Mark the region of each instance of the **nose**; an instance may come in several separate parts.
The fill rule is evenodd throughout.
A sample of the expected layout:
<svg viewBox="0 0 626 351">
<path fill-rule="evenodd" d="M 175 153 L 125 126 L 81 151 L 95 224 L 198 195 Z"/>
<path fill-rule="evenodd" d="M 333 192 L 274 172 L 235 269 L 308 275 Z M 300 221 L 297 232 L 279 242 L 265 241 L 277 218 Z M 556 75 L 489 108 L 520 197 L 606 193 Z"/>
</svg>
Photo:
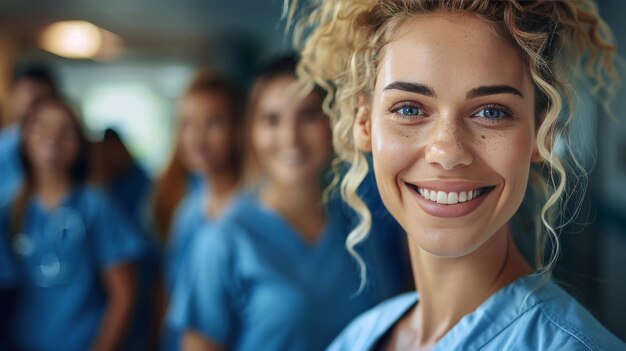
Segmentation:
<svg viewBox="0 0 626 351">
<path fill-rule="evenodd" d="M 48 130 L 40 131 L 39 136 L 40 140 L 44 142 L 45 144 L 50 145 L 56 144 L 61 141 L 62 138 L 60 134 L 57 130 L 53 129 L 46 129 Z"/>
<path fill-rule="evenodd" d="M 470 165 L 473 161 L 473 157 L 470 149 L 467 144 L 469 139 L 469 136 L 465 129 L 463 120 L 452 116 L 439 117 L 433 126 L 428 138 L 428 142 L 425 153 L 425 160 L 430 164 L 437 165 L 445 170 L 452 170 L 459 167 Z"/>
</svg>

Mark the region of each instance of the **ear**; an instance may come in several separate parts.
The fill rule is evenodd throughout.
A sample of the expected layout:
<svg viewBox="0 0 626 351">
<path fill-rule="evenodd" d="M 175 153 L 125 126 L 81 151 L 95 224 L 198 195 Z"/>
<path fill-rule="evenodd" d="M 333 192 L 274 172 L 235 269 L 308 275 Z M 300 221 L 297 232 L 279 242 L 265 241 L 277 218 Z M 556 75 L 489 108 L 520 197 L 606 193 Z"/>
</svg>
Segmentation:
<svg viewBox="0 0 626 351">
<path fill-rule="evenodd" d="M 531 162 L 537 164 L 542 163 L 544 160 L 542 156 L 540 154 L 537 146 L 535 143 L 535 147 L 534 145 L 531 156 Z"/>
<path fill-rule="evenodd" d="M 372 148 L 371 143 L 371 131 L 370 112 L 369 107 L 365 102 L 360 99 L 359 101 L 359 105 L 353 127 L 353 137 L 356 147 L 360 150 L 364 152 L 371 152 Z"/>
</svg>

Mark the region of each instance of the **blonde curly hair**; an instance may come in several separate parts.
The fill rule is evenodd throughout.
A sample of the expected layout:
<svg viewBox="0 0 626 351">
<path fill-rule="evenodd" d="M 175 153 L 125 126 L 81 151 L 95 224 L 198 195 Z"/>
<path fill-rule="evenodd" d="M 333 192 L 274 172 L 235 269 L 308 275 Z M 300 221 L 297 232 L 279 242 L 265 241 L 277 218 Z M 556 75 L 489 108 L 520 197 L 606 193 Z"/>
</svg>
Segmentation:
<svg viewBox="0 0 626 351">
<path fill-rule="evenodd" d="M 358 196 L 356 190 L 368 172 L 368 163 L 364 155 L 355 145 L 352 134 L 353 127 L 360 102 L 370 103 L 378 67 L 386 46 L 403 23 L 412 16 L 438 12 L 457 14 L 471 14 L 502 27 L 513 45 L 518 48 L 530 74 L 536 92 L 537 146 L 543 161 L 543 169 L 533 169 L 530 176 L 531 183 L 544 197 L 545 202 L 539 213 L 535 241 L 535 270 L 541 273 L 550 273 L 558 256 L 559 244 L 555 217 L 568 201 L 567 190 L 569 183 L 578 183 L 585 170 L 577 160 L 567 138 L 574 111 L 574 93 L 569 79 L 576 75 L 585 77 L 594 95 L 602 101 L 606 112 L 610 113 L 608 103 L 615 93 L 619 83 L 614 64 L 616 51 L 610 30 L 598 14 L 594 1 L 545 1 L 433 0 L 321 0 L 310 3 L 311 8 L 300 18 L 295 18 L 298 2 L 285 0 L 285 10 L 290 22 L 297 21 L 294 33 L 296 46 L 301 50 L 301 59 L 298 69 L 299 81 L 309 87 L 317 84 L 328 92 L 323 105 L 331 120 L 335 148 L 338 155 L 336 165 L 342 161 L 350 164 L 349 170 L 340 182 L 340 190 L 343 198 L 360 216 L 360 223 L 348 236 L 346 245 L 361 267 L 362 288 L 366 277 L 364 262 L 355 250 L 355 246 L 367 237 L 371 224 L 371 215 L 366 205 Z M 554 152 L 557 140 L 565 141 L 567 157 L 575 162 L 566 162 L 564 157 Z M 548 240 L 552 243 L 549 255 L 545 255 Z M 574 174 L 573 181 L 568 183 L 568 175 Z"/>
</svg>

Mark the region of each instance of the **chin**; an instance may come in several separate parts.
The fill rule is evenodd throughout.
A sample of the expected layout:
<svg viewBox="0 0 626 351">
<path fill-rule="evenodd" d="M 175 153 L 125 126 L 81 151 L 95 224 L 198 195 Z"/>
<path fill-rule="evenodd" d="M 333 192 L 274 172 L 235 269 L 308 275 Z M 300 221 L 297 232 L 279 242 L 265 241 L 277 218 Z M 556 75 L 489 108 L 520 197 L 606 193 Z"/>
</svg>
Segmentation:
<svg viewBox="0 0 626 351">
<path fill-rule="evenodd" d="M 465 256 L 473 252 L 482 246 L 492 238 L 495 234 L 484 236 L 485 230 L 477 230 L 465 228 L 457 228 L 435 229 L 425 230 L 422 228 L 418 230 L 407 230 L 407 234 L 411 243 L 432 255 L 444 258 L 455 258 Z"/>
</svg>

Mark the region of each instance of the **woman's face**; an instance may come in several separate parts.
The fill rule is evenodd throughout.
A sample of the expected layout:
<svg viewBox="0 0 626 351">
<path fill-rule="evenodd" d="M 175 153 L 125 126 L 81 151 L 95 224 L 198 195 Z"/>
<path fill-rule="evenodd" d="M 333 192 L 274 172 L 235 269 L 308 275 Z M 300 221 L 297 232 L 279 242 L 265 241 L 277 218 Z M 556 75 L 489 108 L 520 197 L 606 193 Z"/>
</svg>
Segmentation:
<svg viewBox="0 0 626 351">
<path fill-rule="evenodd" d="M 322 97 L 315 92 L 303 97 L 291 88 L 295 78 L 285 75 L 276 78 L 267 83 L 262 91 L 258 100 L 253 118 L 252 135 L 252 144 L 253 152 L 261 169 L 270 181 L 288 185 L 300 184 L 318 180 L 326 168 L 332 155 L 332 138 L 329 120 L 321 109 Z"/>
<path fill-rule="evenodd" d="M 535 123 L 533 87 L 520 55 L 501 35 L 498 28 L 469 15 L 452 17 L 440 14 L 415 17 L 404 23 L 394 40 L 386 47 L 379 68 L 372 102 L 369 108 L 370 119 L 358 118 L 355 130 L 356 143 L 363 149 L 372 151 L 376 178 L 385 205 L 408 233 L 412 242 L 434 255 L 449 257 L 463 256 L 478 248 L 503 230 L 520 205 L 526 189 L 531 161 L 538 159 L 534 151 Z"/>
<path fill-rule="evenodd" d="M 227 99 L 221 92 L 197 92 L 186 95 L 182 100 L 180 107 L 180 135 L 179 139 L 181 156 L 186 167 L 191 171 L 201 172 L 207 175 L 211 175 L 224 170 L 230 167 L 231 156 L 234 151 L 233 114 L 234 112 Z"/>
<path fill-rule="evenodd" d="M 68 172 L 77 160 L 80 150 L 80 138 L 76 123 L 70 115 L 62 108 L 53 104 L 47 104 L 39 109 L 25 132 L 24 141 L 26 154 L 35 172 Z"/>
</svg>

